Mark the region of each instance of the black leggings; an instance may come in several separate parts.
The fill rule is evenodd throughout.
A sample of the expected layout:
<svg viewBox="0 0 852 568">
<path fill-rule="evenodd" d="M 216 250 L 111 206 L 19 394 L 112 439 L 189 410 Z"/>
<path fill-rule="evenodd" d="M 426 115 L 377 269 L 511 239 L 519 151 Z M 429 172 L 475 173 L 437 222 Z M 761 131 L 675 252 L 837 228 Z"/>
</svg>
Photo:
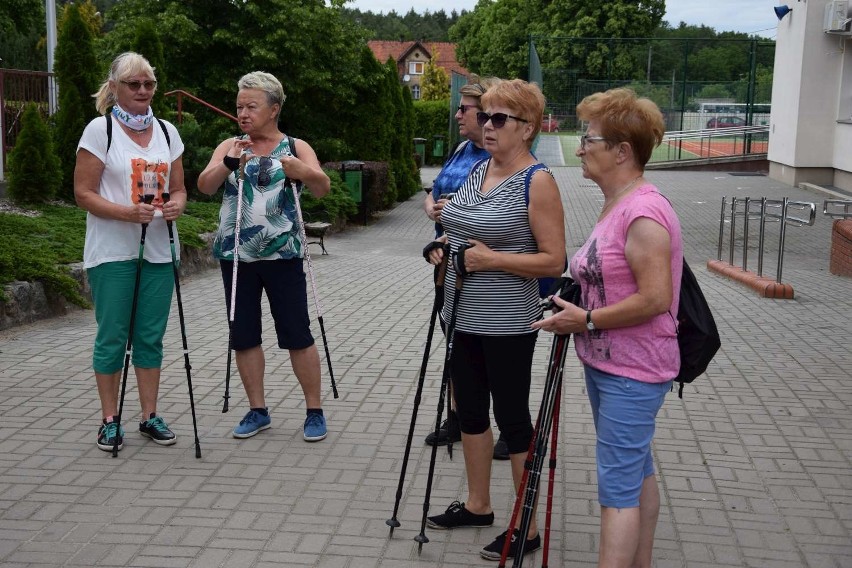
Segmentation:
<svg viewBox="0 0 852 568">
<path fill-rule="evenodd" d="M 492 397 L 494 402 L 494 415 L 499 429 L 507 443 L 510 453 L 524 453 L 528 450 L 533 431 L 529 409 L 529 395 L 531 383 L 531 368 L 537 333 L 507 336 L 489 336 L 470 334 L 457 331 L 454 336 L 451 370 L 452 381 L 461 431 L 467 434 L 481 434 L 490 427 L 489 408 Z"/>
</svg>

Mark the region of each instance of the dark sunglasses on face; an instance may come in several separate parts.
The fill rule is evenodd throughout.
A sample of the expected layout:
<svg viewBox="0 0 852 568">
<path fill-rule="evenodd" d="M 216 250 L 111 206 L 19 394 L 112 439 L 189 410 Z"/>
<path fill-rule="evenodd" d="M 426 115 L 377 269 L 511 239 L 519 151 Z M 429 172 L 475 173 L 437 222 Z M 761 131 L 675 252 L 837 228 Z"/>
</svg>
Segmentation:
<svg viewBox="0 0 852 568">
<path fill-rule="evenodd" d="M 468 111 L 467 110 L 479 108 L 475 105 L 470 105 L 460 104 L 457 110 L 463 114 L 464 114 Z"/>
<path fill-rule="evenodd" d="M 520 122 L 529 123 L 526 119 L 504 113 L 499 113 L 489 114 L 483 111 L 481 111 L 476 114 L 477 123 L 480 127 L 484 127 L 486 123 L 490 120 L 494 128 L 497 129 L 504 127 L 508 118 L 510 118 Z"/>
<path fill-rule="evenodd" d="M 157 80 L 148 80 L 144 81 L 134 80 L 130 81 L 122 80 L 120 82 L 128 86 L 130 90 L 136 92 L 144 85 L 145 89 L 150 91 L 157 87 Z"/>
</svg>

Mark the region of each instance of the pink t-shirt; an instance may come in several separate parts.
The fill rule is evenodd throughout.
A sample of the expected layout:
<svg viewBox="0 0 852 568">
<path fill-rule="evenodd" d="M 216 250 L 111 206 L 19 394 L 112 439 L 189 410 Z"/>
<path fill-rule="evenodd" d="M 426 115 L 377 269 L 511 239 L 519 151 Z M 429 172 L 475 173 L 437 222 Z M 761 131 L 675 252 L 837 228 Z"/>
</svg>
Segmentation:
<svg viewBox="0 0 852 568">
<path fill-rule="evenodd" d="M 591 331 L 574 336 L 576 352 L 583 363 L 604 372 L 649 383 L 661 383 L 673 379 L 679 372 L 680 361 L 674 316 L 677 312 L 682 269 L 683 247 L 680 223 L 670 203 L 650 184 L 644 184 L 620 201 L 608 215 L 596 225 L 589 238 L 573 257 L 570 264 L 570 275 L 582 286 L 582 306 L 589 310 L 616 304 L 636 292 L 638 287 L 624 253 L 628 230 L 633 221 L 642 217 L 652 219 L 664 227 L 670 234 L 673 297 L 670 312 L 659 315 L 641 324 L 629 327 Z"/>
</svg>

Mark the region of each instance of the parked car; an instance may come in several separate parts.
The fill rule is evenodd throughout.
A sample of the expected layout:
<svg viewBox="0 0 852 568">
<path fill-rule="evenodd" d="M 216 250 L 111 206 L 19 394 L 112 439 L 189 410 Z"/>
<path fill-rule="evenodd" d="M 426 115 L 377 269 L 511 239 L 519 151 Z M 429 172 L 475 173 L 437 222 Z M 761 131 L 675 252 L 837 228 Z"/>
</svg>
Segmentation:
<svg viewBox="0 0 852 568">
<path fill-rule="evenodd" d="M 718 117 L 712 118 L 707 122 L 707 129 L 724 128 L 729 128 L 746 126 L 746 122 L 743 118 L 735 116 L 722 116 Z"/>
<path fill-rule="evenodd" d="M 543 118 L 541 128 L 541 132 L 559 132 L 558 125 L 558 121 L 554 118 Z"/>
</svg>

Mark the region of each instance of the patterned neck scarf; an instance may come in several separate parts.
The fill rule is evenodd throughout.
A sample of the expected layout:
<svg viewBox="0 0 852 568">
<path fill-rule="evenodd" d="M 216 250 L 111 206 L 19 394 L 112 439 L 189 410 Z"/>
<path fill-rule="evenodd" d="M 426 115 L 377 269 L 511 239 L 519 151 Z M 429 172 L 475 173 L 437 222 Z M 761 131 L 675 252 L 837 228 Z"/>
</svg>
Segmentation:
<svg viewBox="0 0 852 568">
<path fill-rule="evenodd" d="M 136 115 L 129 113 L 123 109 L 116 103 L 112 109 L 112 114 L 118 121 L 134 131 L 144 131 L 152 124 L 154 119 L 153 112 L 150 106 L 147 108 L 147 113 L 143 115 Z"/>
</svg>

